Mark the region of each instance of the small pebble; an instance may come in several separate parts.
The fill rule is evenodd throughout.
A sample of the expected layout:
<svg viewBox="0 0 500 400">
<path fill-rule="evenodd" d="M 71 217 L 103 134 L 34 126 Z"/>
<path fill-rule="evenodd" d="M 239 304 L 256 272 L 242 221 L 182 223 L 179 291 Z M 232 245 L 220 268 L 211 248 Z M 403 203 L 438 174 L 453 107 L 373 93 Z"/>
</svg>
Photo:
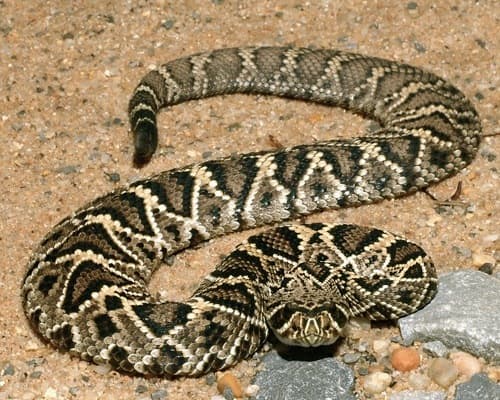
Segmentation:
<svg viewBox="0 0 500 400">
<path fill-rule="evenodd" d="M 457 379 L 458 375 L 458 370 L 455 366 L 452 361 L 444 358 L 437 358 L 431 361 L 428 371 L 428 375 L 432 380 L 443 388 L 447 388 Z"/>
<path fill-rule="evenodd" d="M 458 370 L 460 374 L 465 376 L 470 377 L 475 374 L 481 372 L 482 366 L 478 359 L 468 353 L 464 352 L 455 352 L 450 354 L 450 358 L 453 362 L 455 366 Z"/>
<path fill-rule="evenodd" d="M 163 400 L 167 398 L 167 391 L 163 389 L 159 389 L 161 390 L 154 391 L 151 395 L 151 400 Z"/>
<path fill-rule="evenodd" d="M 386 340 L 374 340 L 372 344 L 373 350 L 376 354 L 380 356 L 384 356 L 388 354 L 389 344 L 390 346 L 390 341 Z"/>
<path fill-rule="evenodd" d="M 223 396 L 225 400 L 234 400 L 235 397 L 231 388 L 227 387 L 226 387 L 223 392 Z"/>
<path fill-rule="evenodd" d="M 390 339 L 391 343 L 394 344 L 398 344 L 402 345 L 404 342 L 401 336 L 392 336 Z"/>
<path fill-rule="evenodd" d="M 438 341 L 433 341 L 425 343 L 422 346 L 422 350 L 427 354 L 432 356 L 433 357 L 447 357 L 449 353 L 449 350 L 442 342 Z"/>
<path fill-rule="evenodd" d="M 80 166 L 74 165 L 65 165 L 67 166 L 62 166 L 55 169 L 56 174 L 57 173 L 61 173 L 65 175 L 73 174 L 78 172 L 80 168 Z"/>
<path fill-rule="evenodd" d="M 499 240 L 500 238 L 500 234 L 491 234 L 483 237 L 482 240 L 485 244 L 490 244 L 495 242 Z"/>
<path fill-rule="evenodd" d="M 255 397 L 259 391 L 260 387 L 258 385 L 254 384 L 252 384 L 247 387 L 245 391 L 246 396 L 251 397 Z"/>
<path fill-rule="evenodd" d="M 356 352 L 354 353 L 347 353 L 342 356 L 342 360 L 347 364 L 351 364 L 356 363 L 359 359 L 361 355 L 361 354 Z"/>
<path fill-rule="evenodd" d="M 139 394 L 144 393 L 148 391 L 148 387 L 142 384 L 140 384 L 136 387 L 135 392 Z"/>
<path fill-rule="evenodd" d="M 489 275 L 492 275 L 494 270 L 494 265 L 490 263 L 484 263 L 486 264 L 482 264 L 478 269 L 480 271 Z"/>
<path fill-rule="evenodd" d="M 104 74 L 107 77 L 114 77 L 118 75 L 118 72 L 116 68 L 113 68 L 109 69 L 105 69 Z"/>
<path fill-rule="evenodd" d="M 30 376 L 31 379 L 39 379 L 41 377 L 42 373 L 42 371 L 38 370 L 34 370 L 36 371 L 31 372 L 29 376 Z"/>
<path fill-rule="evenodd" d="M 366 392 L 371 394 L 375 394 L 383 392 L 390 384 L 392 379 L 390 375 L 386 373 L 382 372 L 373 372 L 365 377 L 363 384 L 363 386 Z"/>
<path fill-rule="evenodd" d="M 472 250 L 469 249 L 469 248 L 462 246 L 452 246 L 452 250 L 457 254 L 465 258 L 471 258 L 472 256 Z"/>
<path fill-rule="evenodd" d="M 209 385 L 211 386 L 212 385 L 216 382 L 216 375 L 214 373 L 210 373 L 205 376 L 205 382 Z"/>
<path fill-rule="evenodd" d="M 36 357 L 31 359 L 26 362 L 29 366 L 33 367 L 37 367 L 42 365 L 46 362 L 44 358 L 42 357 Z"/>
<path fill-rule="evenodd" d="M 173 19 L 166 19 L 162 24 L 163 27 L 167 30 L 168 30 L 172 29 L 175 23 L 175 20 Z"/>
<path fill-rule="evenodd" d="M 411 372 L 408 378 L 408 383 L 412 389 L 421 390 L 428 388 L 431 383 L 431 381 L 429 377 L 423 374 L 416 372 Z"/>
<path fill-rule="evenodd" d="M 407 9 L 410 10 L 416 10 L 418 8 L 418 4 L 415 2 L 412 1 L 407 3 Z"/>
<path fill-rule="evenodd" d="M 243 397 L 243 390 L 241 385 L 239 381 L 233 374 L 228 372 L 219 377 L 217 383 L 217 388 L 219 392 L 225 397 L 226 389 L 230 389 L 234 397 Z"/>
<path fill-rule="evenodd" d="M 391 355 L 391 363 L 393 368 L 399 371 L 405 372 L 413 370 L 417 368 L 420 364 L 420 357 L 419 353 L 416 349 L 411 347 L 406 348 L 402 346 L 401 348 L 394 350 Z"/>
<path fill-rule="evenodd" d="M 7 376 L 14 375 L 15 371 L 15 369 L 13 365 L 7 362 L 3 365 L 1 374 L 4 376 Z"/>
<path fill-rule="evenodd" d="M 57 399 L 58 397 L 57 391 L 54 388 L 50 387 L 45 391 L 43 398 L 48 400 Z"/>
<path fill-rule="evenodd" d="M 113 172 L 109 173 L 105 173 L 105 174 L 109 180 L 111 182 L 115 183 L 119 182 L 121 178 L 119 173 Z"/>
<path fill-rule="evenodd" d="M 364 353 L 368 351 L 369 345 L 367 342 L 363 341 L 360 341 L 357 347 L 358 351 Z"/>
<path fill-rule="evenodd" d="M 479 267 L 483 265 L 488 263 L 494 265 L 496 260 L 495 259 L 492 255 L 485 254 L 483 253 L 479 253 L 473 252 L 472 257 L 472 263 L 475 267 Z"/>
</svg>

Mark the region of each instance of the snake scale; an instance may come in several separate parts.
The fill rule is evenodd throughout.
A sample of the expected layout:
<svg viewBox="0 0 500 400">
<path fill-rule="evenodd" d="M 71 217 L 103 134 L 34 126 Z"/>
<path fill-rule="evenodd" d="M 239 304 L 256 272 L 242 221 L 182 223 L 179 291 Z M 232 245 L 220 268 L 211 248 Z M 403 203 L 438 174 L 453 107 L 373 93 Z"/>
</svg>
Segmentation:
<svg viewBox="0 0 500 400">
<path fill-rule="evenodd" d="M 459 90 L 434 74 L 400 63 L 334 50 L 299 48 L 260 47 L 215 50 L 174 60 L 144 75 L 128 104 L 137 164 L 149 161 L 157 146 L 156 114 L 160 109 L 190 100 L 234 93 L 274 95 L 341 107 L 378 121 L 380 129 L 360 137 L 236 155 L 170 170 L 134 183 L 90 202 L 54 227 L 31 257 L 22 286 L 23 308 L 34 329 L 51 344 L 85 360 L 114 366 L 118 370 L 150 375 L 198 375 L 230 366 L 256 352 L 271 331 L 285 343 L 302 346 L 316 346 L 332 343 L 342 332 L 348 319 L 358 315 L 376 319 L 394 319 L 413 312 L 427 304 L 436 292 L 437 280 L 432 262 L 420 247 L 397 236 L 377 229 L 348 225 L 283 225 L 249 238 L 221 262 L 185 303 L 171 302 L 149 293 L 147 285 L 155 269 L 169 256 L 208 239 L 231 232 L 296 218 L 321 210 L 360 205 L 409 194 L 457 173 L 472 161 L 479 147 L 481 126 L 475 109 Z"/>
</svg>

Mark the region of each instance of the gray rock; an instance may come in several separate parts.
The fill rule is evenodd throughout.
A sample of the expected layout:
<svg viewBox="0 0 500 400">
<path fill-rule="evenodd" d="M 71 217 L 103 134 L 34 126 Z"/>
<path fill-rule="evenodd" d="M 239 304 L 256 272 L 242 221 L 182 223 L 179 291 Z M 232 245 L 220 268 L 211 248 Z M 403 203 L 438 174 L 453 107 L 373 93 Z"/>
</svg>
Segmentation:
<svg viewBox="0 0 500 400">
<path fill-rule="evenodd" d="M 500 385 L 492 381 L 483 373 L 473 375 L 469 381 L 458 385 L 455 394 L 455 400 L 496 400 L 500 399 Z"/>
<path fill-rule="evenodd" d="M 398 393 L 392 394 L 389 398 L 389 400 L 446 400 L 446 392 L 439 392 L 435 391 L 431 392 L 423 391 L 404 391 Z"/>
<path fill-rule="evenodd" d="M 286 360 L 273 351 L 263 357 L 262 362 L 265 367 L 256 377 L 255 382 L 260 388 L 256 400 L 295 400 L 312 399 L 345 400 L 355 400 L 354 390 L 354 374 L 351 368 L 340 361 L 330 357 L 314 361 Z"/>
<path fill-rule="evenodd" d="M 422 350 L 426 353 L 434 357 L 443 357 L 443 358 L 447 357 L 450 352 L 450 351 L 442 342 L 438 341 L 432 341 L 430 342 L 424 343 L 422 346 Z"/>
<path fill-rule="evenodd" d="M 167 391 L 163 389 L 161 389 L 154 391 L 151 395 L 151 400 L 163 400 L 167 398 Z"/>
<path fill-rule="evenodd" d="M 360 353 L 356 352 L 352 353 L 347 353 L 342 356 L 342 361 L 347 364 L 351 364 L 355 363 L 360 359 L 361 355 Z"/>
<path fill-rule="evenodd" d="M 398 321 L 401 333 L 405 343 L 409 344 L 417 340 L 422 342 L 439 340 L 449 348 L 458 348 L 496 363 L 500 362 L 500 319 L 497 314 L 500 309 L 500 280 L 481 272 L 469 270 L 465 270 L 447 274 L 440 277 L 438 293 L 431 303 L 422 310 Z"/>
</svg>

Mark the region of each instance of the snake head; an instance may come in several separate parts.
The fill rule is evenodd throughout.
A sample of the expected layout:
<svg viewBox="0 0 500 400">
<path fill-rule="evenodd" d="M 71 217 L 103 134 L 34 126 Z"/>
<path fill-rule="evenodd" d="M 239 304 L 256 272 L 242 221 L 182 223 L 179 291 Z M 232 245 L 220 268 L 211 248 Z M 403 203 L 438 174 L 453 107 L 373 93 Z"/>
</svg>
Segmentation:
<svg viewBox="0 0 500 400">
<path fill-rule="evenodd" d="M 288 345 L 306 347 L 314 347 L 332 344 L 341 336 L 348 320 L 347 313 L 341 305 L 333 303 L 324 303 L 320 305 L 309 302 L 302 302 L 295 301 L 278 304 L 270 304 L 267 310 L 267 320 L 270 327 L 278 339 L 282 342 Z"/>
</svg>

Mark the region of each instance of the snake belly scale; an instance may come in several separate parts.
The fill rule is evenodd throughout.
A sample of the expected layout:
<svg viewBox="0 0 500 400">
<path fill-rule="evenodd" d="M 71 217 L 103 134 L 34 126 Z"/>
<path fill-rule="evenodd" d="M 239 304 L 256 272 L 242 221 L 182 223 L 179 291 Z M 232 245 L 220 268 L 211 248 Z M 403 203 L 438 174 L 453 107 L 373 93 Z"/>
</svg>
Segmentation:
<svg viewBox="0 0 500 400">
<path fill-rule="evenodd" d="M 173 60 L 148 73 L 136 88 L 128 107 L 135 144 L 135 162 L 147 163 L 157 147 L 156 113 L 162 108 L 193 99 L 232 93 L 266 94 L 342 107 L 376 120 L 382 128 L 361 137 L 334 140 L 269 151 L 246 153 L 166 171 L 94 200 L 56 225 L 32 254 L 22 286 L 23 309 L 35 330 L 51 344 L 91 362 L 110 364 L 120 371 L 167 376 L 198 375 L 230 366 L 256 352 L 271 331 L 284 342 L 308 347 L 334 342 L 348 319 L 359 314 L 374 319 L 392 319 L 414 312 L 429 302 L 436 290 L 436 274 L 431 261 L 419 246 L 379 229 L 345 225 L 285 225 L 248 239 L 220 263 L 185 303 L 173 303 L 150 294 L 147 286 L 152 274 L 168 256 L 206 240 L 235 231 L 283 221 L 327 209 L 355 206 L 404 195 L 424 188 L 459 172 L 474 159 L 480 140 L 481 126 L 475 109 L 458 89 L 431 73 L 404 64 L 342 51 L 300 48 L 261 47 L 222 49 Z"/>
</svg>

